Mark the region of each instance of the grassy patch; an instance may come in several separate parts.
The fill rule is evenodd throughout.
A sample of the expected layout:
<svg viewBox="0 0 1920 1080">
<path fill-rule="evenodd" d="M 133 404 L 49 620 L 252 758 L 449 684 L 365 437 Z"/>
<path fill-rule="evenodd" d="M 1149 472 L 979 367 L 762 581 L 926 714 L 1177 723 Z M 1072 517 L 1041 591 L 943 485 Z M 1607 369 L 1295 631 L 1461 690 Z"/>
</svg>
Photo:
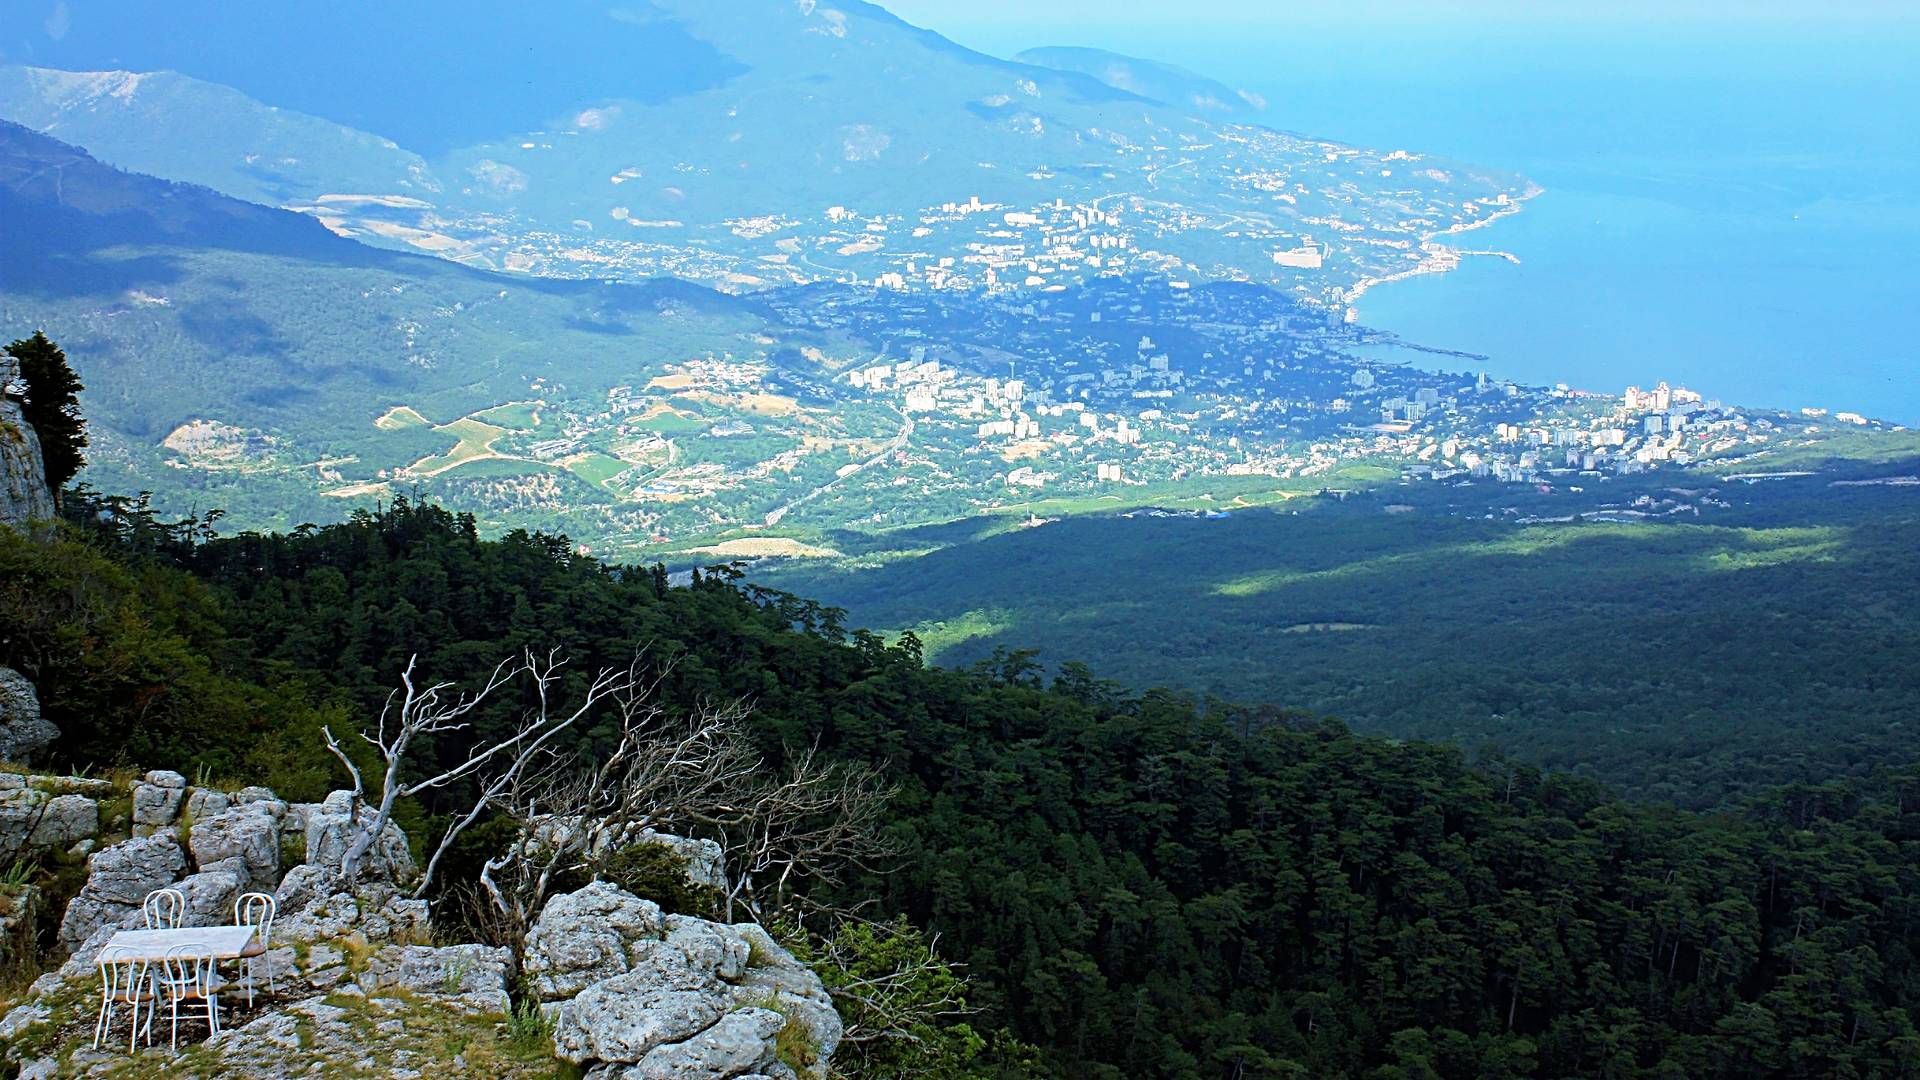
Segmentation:
<svg viewBox="0 0 1920 1080">
<path fill-rule="evenodd" d="M 437 432 L 454 436 L 458 441 L 456 446 L 443 454 L 420 460 L 409 468 L 418 477 L 432 477 L 473 461 L 497 456 L 492 447 L 494 441 L 507 434 L 507 429 L 467 417 L 436 428 Z"/>
<path fill-rule="evenodd" d="M 541 423 L 541 402 L 514 402 L 501 405 L 472 414 L 468 419 L 489 425 L 511 430 L 525 431 L 537 428 Z"/>
<path fill-rule="evenodd" d="M 597 451 L 591 451 L 571 456 L 561 462 L 562 466 L 586 482 L 603 487 L 616 476 L 631 467 L 628 463 L 617 458 Z"/>
<path fill-rule="evenodd" d="M 402 405 L 390 408 L 374 421 L 374 426 L 381 431 L 397 431 L 410 429 L 432 427 L 431 421 L 411 407 Z"/>
</svg>

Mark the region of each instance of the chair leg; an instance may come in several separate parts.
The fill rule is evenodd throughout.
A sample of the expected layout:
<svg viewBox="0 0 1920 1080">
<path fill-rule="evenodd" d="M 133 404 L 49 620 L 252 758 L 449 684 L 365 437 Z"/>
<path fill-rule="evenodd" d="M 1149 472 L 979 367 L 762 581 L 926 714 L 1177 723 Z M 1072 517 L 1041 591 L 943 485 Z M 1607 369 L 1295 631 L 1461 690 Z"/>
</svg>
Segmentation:
<svg viewBox="0 0 1920 1080">
<path fill-rule="evenodd" d="M 103 998 L 96 1022 L 93 1048 L 97 1050 L 100 1046 L 107 1028 L 110 1024 L 112 1010 L 110 1000 Z"/>
<path fill-rule="evenodd" d="M 177 1050 L 177 1039 L 179 1012 L 179 1000 L 176 995 L 171 1001 L 171 1017 L 172 1029 L 170 1039 L 170 1047 Z"/>
</svg>

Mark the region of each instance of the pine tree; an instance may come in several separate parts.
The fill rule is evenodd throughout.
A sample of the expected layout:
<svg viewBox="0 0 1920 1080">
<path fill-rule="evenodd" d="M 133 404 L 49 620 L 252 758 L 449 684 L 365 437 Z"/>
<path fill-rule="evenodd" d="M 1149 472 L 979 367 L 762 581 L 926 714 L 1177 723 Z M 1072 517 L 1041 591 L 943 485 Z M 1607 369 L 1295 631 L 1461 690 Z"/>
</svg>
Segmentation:
<svg viewBox="0 0 1920 1080">
<path fill-rule="evenodd" d="M 88 444 L 85 422 L 79 409 L 78 395 L 84 388 L 62 350 L 41 331 L 31 337 L 12 342 L 5 350 L 18 361 L 26 390 L 21 410 L 41 443 L 46 481 L 58 504 L 62 489 L 86 463 L 83 451 Z"/>
</svg>

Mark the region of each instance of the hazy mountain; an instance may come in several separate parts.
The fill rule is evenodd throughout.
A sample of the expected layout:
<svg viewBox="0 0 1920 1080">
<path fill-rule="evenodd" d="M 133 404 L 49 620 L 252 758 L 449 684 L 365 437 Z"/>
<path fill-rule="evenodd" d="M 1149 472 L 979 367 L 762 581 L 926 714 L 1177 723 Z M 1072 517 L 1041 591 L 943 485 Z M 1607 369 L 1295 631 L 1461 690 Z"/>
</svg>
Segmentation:
<svg viewBox="0 0 1920 1080">
<path fill-rule="evenodd" d="M 1093 48 L 1077 47 L 1043 47 L 1026 50 L 1013 57 L 1017 62 L 1087 75 L 1115 88 L 1192 111 L 1195 115 L 1228 117 L 1253 123 L 1268 123 L 1267 102 L 1258 95 L 1239 90 L 1180 67 Z"/>
<path fill-rule="evenodd" d="M 308 218 L 226 197 L 205 187 L 138 176 L 106 167 L 82 150 L 16 124 L 0 121 L 0 200 L 8 219 L 9 259 L 0 262 L 0 283 L 11 289 L 59 294 L 95 287 L 75 261 L 112 249 L 154 245 L 201 249 L 225 249 L 360 263 L 392 262 L 394 258 L 341 239 Z M 128 282 L 137 280 L 141 271 L 128 270 Z M 98 269 L 113 264 L 111 259 L 92 264 Z M 64 263 L 71 273 L 50 272 Z"/>
<path fill-rule="evenodd" d="M 430 198 L 441 190 L 422 159 L 384 138 L 299 112 L 264 105 L 233 89 L 166 70 L 145 74 L 126 71 L 76 72 L 17 66 L 0 68 L 0 97 L 7 119 L 88 150 L 100 160 L 120 168 L 206 186 L 237 198 L 274 206 L 332 189 L 387 192 Z"/>
<path fill-rule="evenodd" d="M 113 170 L 75 148 L 17 126 L 0 122 L 0 220 L 5 220 L 8 257 L 0 262 L 0 333 L 9 339 L 42 329 L 64 345 L 84 380 L 92 440 L 87 482 L 115 490 L 153 489 L 168 508 L 220 505 L 251 525 L 325 519 L 389 490 L 388 481 L 484 506 L 464 486 L 498 480 L 481 467 L 447 478 L 435 467 L 401 479 L 406 466 L 456 451 L 503 463 L 516 453 L 506 443 L 551 437 L 538 415 L 542 390 L 604 398 L 608 387 L 649 379 L 667 357 L 760 352 L 780 333 L 757 306 L 678 281 L 620 285 L 502 277 L 419 255 L 380 251 L 333 235 L 309 218 L 228 198 L 209 190 Z M 517 500 L 522 519 L 564 505 L 583 523 L 611 513 L 625 529 L 648 527 L 640 508 L 614 508 L 607 490 L 557 465 L 516 457 L 540 498 Z M 509 409 L 482 421 L 469 419 L 498 405 Z"/>
<path fill-rule="evenodd" d="M 204 184 L 240 198 L 299 207 L 346 234 L 488 265 L 561 276 L 638 277 L 665 272 L 731 287 L 900 274 L 901 282 L 951 286 L 1062 284 L 1092 275 L 1150 270 L 1203 279 L 1250 277 L 1314 291 L 1415 268 L 1427 236 L 1478 220 L 1525 189 L 1524 181 L 1406 154 L 1367 151 L 1240 124 L 1250 107 L 1222 113 L 1210 84 L 1157 65 L 1128 61 L 1126 78 L 995 59 L 963 48 L 867 4 L 753 0 L 542 7 L 538 18 L 437 2 L 377 13 L 367 6 L 236 16 L 217 3 L 185 3 L 165 35 L 132 36 L 131 0 L 112 0 L 73 14 L 59 39 L 30 25 L 5 55 L 23 65 L 0 72 L 0 115 L 68 139 L 117 165 Z M 460 49 L 419 48 L 457 24 Z M 1316 242 L 1325 260 L 1272 256 Z M 1103 82 L 1131 80 L 1166 102 Z"/>
</svg>

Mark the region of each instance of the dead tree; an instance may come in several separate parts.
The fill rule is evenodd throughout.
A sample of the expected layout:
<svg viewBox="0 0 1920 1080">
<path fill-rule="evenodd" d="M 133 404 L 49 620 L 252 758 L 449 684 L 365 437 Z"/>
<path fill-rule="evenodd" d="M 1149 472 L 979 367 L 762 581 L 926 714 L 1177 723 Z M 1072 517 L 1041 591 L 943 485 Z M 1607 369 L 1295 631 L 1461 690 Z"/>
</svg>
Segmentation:
<svg viewBox="0 0 1920 1080">
<path fill-rule="evenodd" d="M 715 808 L 687 819 L 718 834 L 732 875 L 726 897 L 728 918 L 739 907 L 761 921 L 777 915 L 801 926 L 807 913 L 818 908 L 803 888 L 837 887 L 848 867 L 868 868 L 891 853 L 879 830 L 884 809 L 896 791 L 871 770 L 824 764 L 811 748 L 793 757 L 782 774 L 757 780 L 729 806 Z"/>
<path fill-rule="evenodd" d="M 401 687 L 390 694 L 373 732 L 360 731 L 360 737 L 379 755 L 380 787 L 370 817 L 361 811 L 369 797 L 363 771 L 328 727 L 322 729 L 328 749 L 342 762 L 352 781 L 354 828 L 339 871 L 344 881 L 357 879 L 363 861 L 390 824 L 396 801 L 465 781 L 477 782 L 480 790 L 468 812 L 457 817 L 442 838 L 413 892 L 424 896 L 443 856 L 463 830 L 481 818 L 500 796 L 513 788 L 532 765 L 552 760 L 554 738 L 606 703 L 631 708 L 638 683 L 635 667 L 602 670 L 572 708 L 560 708 L 552 698 L 566 661 L 550 651 L 544 658 L 529 651 L 517 659 L 501 661 L 478 690 L 460 691 L 447 681 L 421 686 L 415 682 L 416 657 L 410 659 L 401 677 Z M 422 742 L 470 730 L 470 715 L 499 691 L 523 681 L 531 681 L 535 704 L 524 712 L 513 734 L 501 739 L 476 743 L 457 764 L 418 778 L 409 778 Z"/>
<path fill-rule="evenodd" d="M 847 866 L 868 864 L 887 853 L 876 826 L 892 791 L 872 772 L 822 764 L 812 751 L 797 756 L 784 772 L 771 772 L 751 739 L 744 705 L 704 706 L 678 717 L 651 704 L 626 711 L 616 747 L 598 765 L 576 770 L 525 770 L 497 803 L 522 824 L 515 842 L 484 865 L 480 884 L 508 923 L 527 928 L 562 875 L 592 871 L 597 862 L 651 830 L 714 839 L 720 843 L 730 872 L 726 918 L 739 909 L 763 919 L 777 911 L 798 916 L 802 883 L 833 884 Z"/>
</svg>

